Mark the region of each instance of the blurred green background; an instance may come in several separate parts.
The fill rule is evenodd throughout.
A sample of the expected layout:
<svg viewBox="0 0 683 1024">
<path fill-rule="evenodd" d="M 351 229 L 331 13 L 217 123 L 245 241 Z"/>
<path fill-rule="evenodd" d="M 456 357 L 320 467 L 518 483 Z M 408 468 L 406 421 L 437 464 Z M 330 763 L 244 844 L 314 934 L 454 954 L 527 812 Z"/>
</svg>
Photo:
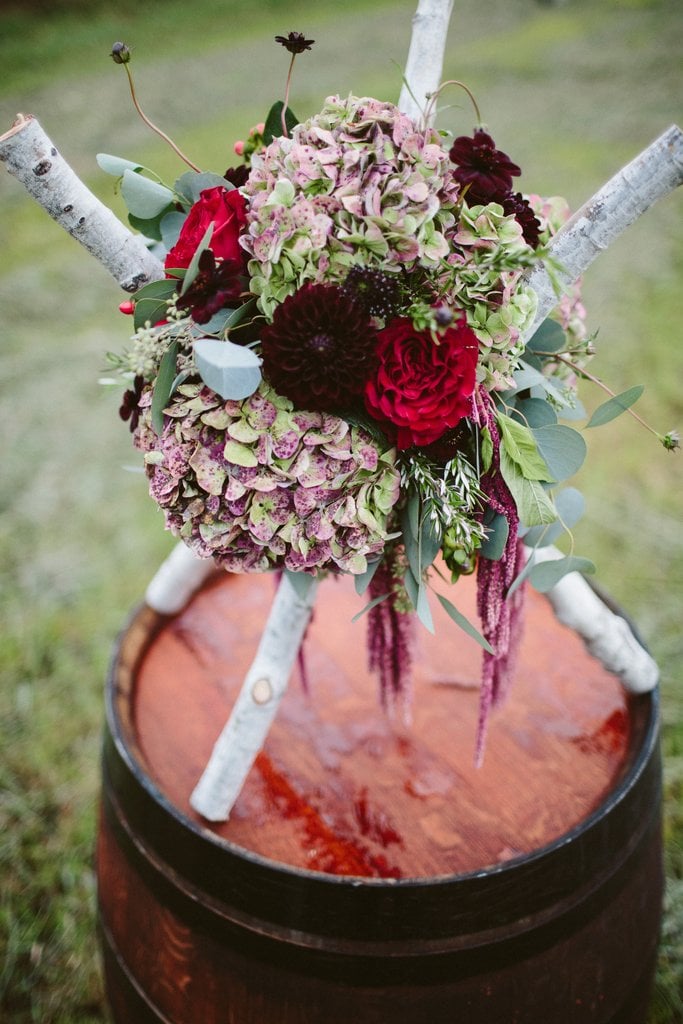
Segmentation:
<svg viewBox="0 0 683 1024">
<path fill-rule="evenodd" d="M 127 432 L 116 416 L 118 395 L 98 385 L 108 350 L 121 348 L 130 325 L 116 310 L 122 296 L 113 280 L 27 198 L 19 184 L 0 168 L 0 580 L 2 634 L 0 649 L 0 1018 L 14 1024 L 65 1024 L 106 1021 L 95 946 L 92 855 L 97 799 L 103 680 L 114 636 L 172 544 L 137 472 Z M 297 61 L 291 104 L 300 117 L 308 116 L 332 92 L 398 97 L 415 3 L 378 0 L 213 0 L 101 3 L 54 1 L 5 5 L 0 13 L 0 134 L 20 111 L 34 113 L 83 180 L 123 217 L 123 207 L 94 158 L 99 150 L 139 160 L 172 180 L 183 168 L 134 115 L 123 72 L 107 56 L 115 39 L 133 47 L 137 88 L 144 108 L 199 165 L 221 172 L 233 161 L 232 146 L 282 93 L 287 61 L 272 35 L 300 29 L 317 44 Z M 443 75 L 467 81 L 498 143 L 523 169 L 523 189 L 566 196 L 574 208 L 674 121 L 683 124 L 683 14 L 679 0 L 456 0 Z M 683 456 L 668 453 L 628 416 L 588 435 L 590 458 L 575 483 L 588 497 L 588 515 L 576 531 L 577 551 L 597 561 L 600 581 L 634 618 L 662 669 L 668 891 L 665 924 L 651 1024 L 683 1022 L 683 597 Z M 637 410 L 660 431 L 683 426 L 683 189 L 649 212 L 588 270 L 583 288 L 591 330 L 600 329 L 594 371 L 616 391 L 641 382 L 647 388 Z M 472 130 L 472 113 L 456 92 L 438 123 L 459 133 Z M 603 399 L 588 386 L 584 393 L 589 410 Z"/>
</svg>

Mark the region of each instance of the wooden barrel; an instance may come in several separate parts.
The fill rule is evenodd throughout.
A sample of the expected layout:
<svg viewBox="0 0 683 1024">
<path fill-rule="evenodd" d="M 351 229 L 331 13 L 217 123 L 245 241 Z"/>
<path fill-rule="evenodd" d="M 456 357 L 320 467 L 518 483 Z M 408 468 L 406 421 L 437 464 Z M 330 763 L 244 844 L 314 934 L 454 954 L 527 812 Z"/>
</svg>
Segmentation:
<svg viewBox="0 0 683 1024">
<path fill-rule="evenodd" d="M 209 827 L 191 811 L 188 800 L 251 660 L 274 592 L 273 578 L 223 575 L 212 580 L 180 615 L 166 619 L 143 608 L 134 615 L 117 646 L 108 684 L 108 721 L 104 747 L 102 812 L 97 855 L 100 924 L 107 989 L 116 1024 L 465 1024 L 643 1024 L 653 975 L 662 893 L 657 695 L 628 699 L 617 680 L 586 653 L 581 640 L 557 622 L 544 597 L 530 593 L 518 676 L 507 702 L 492 720 L 484 767 L 473 767 L 479 651 L 446 617 L 436 614 L 436 637 L 419 636 L 410 725 L 379 710 L 375 682 L 365 669 L 364 626 L 349 621 L 362 604 L 348 579 L 324 582 L 306 644 L 308 689 L 295 676 L 267 742 L 226 825 Z M 457 605 L 472 615 L 473 593 L 459 584 Z"/>
</svg>

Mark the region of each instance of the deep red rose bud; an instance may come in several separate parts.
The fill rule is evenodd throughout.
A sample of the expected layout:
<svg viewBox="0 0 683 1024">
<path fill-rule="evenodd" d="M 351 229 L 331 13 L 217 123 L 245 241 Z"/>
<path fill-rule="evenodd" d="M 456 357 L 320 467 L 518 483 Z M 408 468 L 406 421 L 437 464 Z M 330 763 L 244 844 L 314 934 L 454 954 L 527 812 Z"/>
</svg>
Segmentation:
<svg viewBox="0 0 683 1024">
<path fill-rule="evenodd" d="M 121 313 L 127 315 L 134 315 L 135 303 L 131 300 L 125 300 L 120 304 L 118 308 Z"/>
<path fill-rule="evenodd" d="M 210 247 L 217 260 L 243 260 L 244 254 L 239 244 L 239 237 L 246 224 L 246 202 L 240 192 L 235 189 L 230 190 L 218 186 L 201 192 L 199 200 L 193 205 L 182 227 L 178 240 L 166 257 L 165 264 L 166 269 L 187 268 L 209 225 L 213 222 L 214 228 L 210 243 Z"/>
<path fill-rule="evenodd" d="M 378 371 L 365 387 L 365 405 L 369 414 L 387 427 L 400 449 L 431 444 L 456 425 L 470 413 L 474 388 L 478 353 L 478 341 L 471 329 L 462 322 L 445 330 L 436 342 L 429 331 L 417 332 L 409 319 L 399 317 L 378 333 L 377 355 L 379 363 Z"/>
</svg>

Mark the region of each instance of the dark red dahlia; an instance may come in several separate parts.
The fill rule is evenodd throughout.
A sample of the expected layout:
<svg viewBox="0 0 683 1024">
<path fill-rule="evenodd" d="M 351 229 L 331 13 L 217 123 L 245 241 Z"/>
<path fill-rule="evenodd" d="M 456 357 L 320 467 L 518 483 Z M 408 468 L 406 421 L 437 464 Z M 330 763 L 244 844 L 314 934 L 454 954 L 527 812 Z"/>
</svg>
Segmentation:
<svg viewBox="0 0 683 1024">
<path fill-rule="evenodd" d="M 502 197 L 511 191 L 513 177 L 521 175 L 521 169 L 509 159 L 506 154 L 498 150 L 492 137 L 485 131 L 477 128 L 473 137 L 461 136 L 455 139 L 449 153 L 451 161 L 456 165 L 454 176 L 462 186 L 468 185 L 467 200 L 470 205 L 483 204 L 494 201 L 501 201 Z"/>
<path fill-rule="evenodd" d="M 243 263 L 239 260 L 227 259 L 217 262 L 211 249 L 202 251 L 199 261 L 199 272 L 187 291 L 177 301 L 178 308 L 187 310 L 194 321 L 200 324 L 208 323 L 214 314 L 224 308 L 237 304 L 242 290 Z"/>
<path fill-rule="evenodd" d="M 272 323 L 264 328 L 261 334 L 263 367 L 265 376 L 277 391 L 290 399 L 298 408 L 316 411 L 339 412 L 349 408 L 363 392 L 366 382 L 376 365 L 376 334 L 367 313 L 357 301 L 340 287 L 307 283 L 275 309 Z"/>
<path fill-rule="evenodd" d="M 500 200 L 506 215 L 514 215 L 521 227 L 525 241 L 534 248 L 538 246 L 540 239 L 540 233 L 541 225 L 528 201 L 519 193 L 510 193 Z"/>
</svg>

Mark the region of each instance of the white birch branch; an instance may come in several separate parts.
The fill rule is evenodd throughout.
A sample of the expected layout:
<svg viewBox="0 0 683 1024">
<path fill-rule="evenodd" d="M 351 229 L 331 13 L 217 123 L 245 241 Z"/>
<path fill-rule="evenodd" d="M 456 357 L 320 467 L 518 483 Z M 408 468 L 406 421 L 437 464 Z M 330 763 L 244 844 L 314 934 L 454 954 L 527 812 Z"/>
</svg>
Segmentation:
<svg viewBox="0 0 683 1024">
<path fill-rule="evenodd" d="M 549 253 L 560 265 L 559 280 L 563 287 L 571 286 L 584 272 L 598 254 L 607 248 L 623 231 L 656 202 L 683 184 L 683 133 L 679 127 L 673 125 L 612 178 L 562 226 L 550 243 Z M 539 300 L 536 317 L 525 337 L 530 338 L 543 320 L 557 304 L 558 297 L 546 268 L 540 263 L 525 275 L 524 282 L 536 292 Z"/>
<path fill-rule="evenodd" d="M 620 677 L 625 689 L 632 693 L 642 694 L 655 688 L 659 678 L 658 665 L 635 637 L 627 621 L 608 607 L 581 574 L 573 572 L 567 574 L 546 594 L 559 621 L 573 630 L 582 638 L 589 652 L 610 671 Z M 558 548 L 550 546 L 535 549 L 532 556 L 536 563 L 566 557 Z"/>
<path fill-rule="evenodd" d="M 216 565 L 211 558 L 200 558 L 182 542 L 177 544 L 159 568 L 147 588 L 145 595 L 145 603 L 152 609 L 160 614 L 171 615 L 177 614 L 188 604 L 190 599 L 210 575 L 216 571 Z"/>
<path fill-rule="evenodd" d="M 453 0 L 418 0 L 418 6 L 412 22 L 413 26 L 404 77 L 405 81 L 400 94 L 398 105 L 402 112 L 419 122 L 423 119 L 424 112 L 427 106 L 427 99 L 438 87 L 441 81 L 446 40 L 453 4 Z"/>
<path fill-rule="evenodd" d="M 298 596 L 287 577 L 283 575 L 254 660 L 247 674 L 230 716 L 214 747 L 210 760 L 190 799 L 191 806 L 210 822 L 226 820 L 271 726 L 284 693 L 313 609 L 318 582 L 314 580 L 305 597 Z"/>
<path fill-rule="evenodd" d="M 150 281 L 163 278 L 164 269 L 160 261 L 149 252 L 141 237 L 130 232 L 106 206 L 99 201 L 82 182 L 60 154 L 34 117 L 19 114 L 12 128 L 0 137 L 0 159 L 48 214 L 87 249 L 112 275 L 126 292 L 133 292 Z"/>
</svg>

